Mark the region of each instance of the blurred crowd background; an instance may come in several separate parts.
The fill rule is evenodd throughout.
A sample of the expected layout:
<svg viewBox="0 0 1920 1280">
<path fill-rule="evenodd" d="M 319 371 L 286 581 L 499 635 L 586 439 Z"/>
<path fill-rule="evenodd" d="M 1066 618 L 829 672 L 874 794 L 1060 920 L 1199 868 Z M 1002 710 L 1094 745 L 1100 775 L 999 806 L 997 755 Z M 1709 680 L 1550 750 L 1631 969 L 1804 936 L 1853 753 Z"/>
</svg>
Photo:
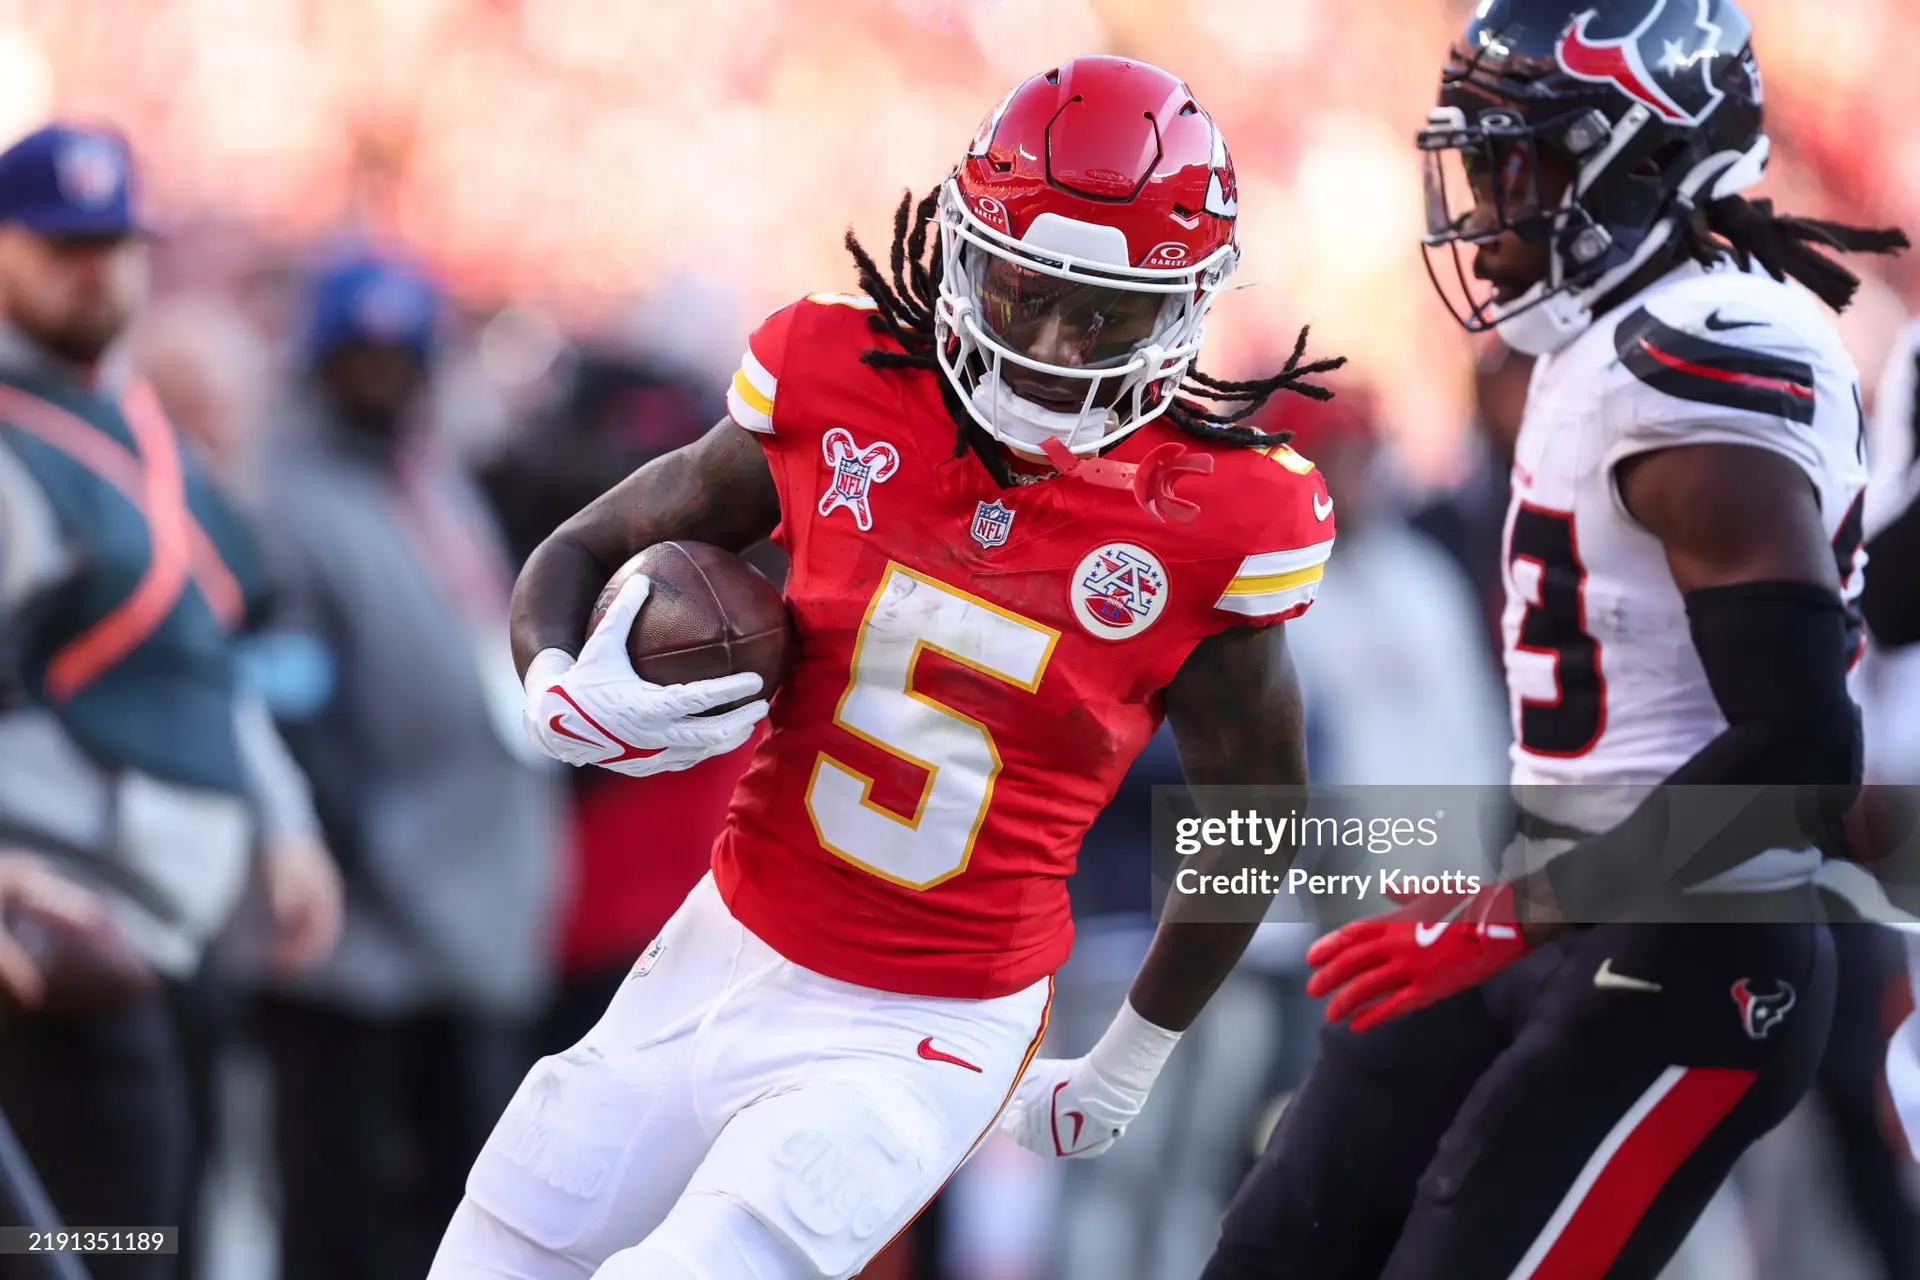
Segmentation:
<svg viewBox="0 0 1920 1280">
<path fill-rule="evenodd" d="M 426 592 L 512 568 L 558 521 L 638 464 L 711 425 L 748 331 L 763 314 L 805 292 L 852 287 L 844 230 L 882 242 L 901 191 L 930 189 L 1007 88 L 1058 60 L 1090 51 L 1139 56 L 1183 75 L 1224 129 L 1239 174 L 1244 283 L 1215 308 L 1206 365 L 1226 378 L 1257 373 L 1310 322 L 1316 351 L 1350 356 L 1337 405 L 1277 420 L 1325 470 L 1341 511 L 1341 541 L 1320 604 L 1291 630 L 1307 690 L 1315 780 L 1324 784 L 1502 782 L 1508 734 L 1494 632 L 1508 453 L 1526 383 L 1527 363 L 1462 335 L 1433 300 L 1417 247 L 1422 220 L 1414 136 L 1466 0 L 263 0 L 0 0 L 0 138 L 56 118 L 112 124 L 130 138 L 156 219 L 156 294 L 132 333 L 132 352 L 177 426 L 271 525 L 301 504 L 302 471 L 283 449 L 311 380 L 316 271 L 348 254 L 376 254 L 430 285 L 435 302 L 419 427 L 499 532 L 500 566 L 458 565 L 424 552 Z M 544 792 L 549 829 L 523 855 L 526 970 L 449 1022 L 426 1004 L 397 1013 L 334 972 L 293 991 L 261 980 L 246 946 L 217 951 L 179 1006 L 194 1035 L 205 1181 L 186 1221 L 196 1280 L 268 1280 L 281 1273 L 279 1225 L 297 1217 L 301 1253 L 322 1257 L 373 1214 L 433 1216 L 530 1057 L 571 1044 L 695 878 L 744 756 L 662 780 L 556 775 L 515 760 Z M 1299 987 L 1303 938 L 1279 931 L 1262 942 L 1177 1057 L 1137 1132 L 1103 1161 L 1048 1167 L 996 1139 L 963 1171 L 922 1226 L 869 1275 L 1017 1280 L 1191 1277 L 1210 1248 L 1219 1213 L 1311 1054 L 1316 1011 Z M 1920 83 L 1899 52 L 1920 47 L 1920 9 L 1908 0 L 1743 0 L 1755 21 L 1775 157 L 1766 193 L 1789 211 L 1920 230 Z M 1912 1276 L 1910 1169 L 1888 1154 L 1878 1191 L 1850 1175 L 1852 1147 L 1877 1141 L 1873 1098 L 1839 1124 L 1814 1103 L 1751 1160 L 1675 1276 L 1728 1280 Z M 1088 840 L 1073 890 L 1081 937 L 1063 984 L 1052 1054 L 1083 1053 L 1119 1001 L 1149 933 L 1145 823 L 1150 786 L 1178 778 L 1163 734 Z M 1853 263 L 1874 273 L 1843 328 L 1871 388 L 1920 292 L 1920 261 Z M 258 653 L 301 763 L 326 773 L 301 727 L 329 716 L 311 655 L 285 645 Z M 347 856 L 347 950 L 370 945 L 357 917 L 394 887 Z M 426 896 L 499 871 L 453 847 L 410 881 Z M 288 1148 L 292 1090 L 345 1146 Z M 486 1060 L 462 1116 L 426 1115 L 449 1100 L 445 1064 Z M 1900 977 L 1897 960 L 1865 962 L 1859 981 L 1872 1023 Z M 330 844 L 364 838 L 315 777 Z M 343 1039 L 399 1019 L 406 1036 L 328 1058 Z M 367 663 L 421 638 L 391 629 L 365 639 Z M 349 1261 L 317 1274 L 377 1276 Z M 343 1193 L 341 1160 L 366 1176 Z"/>
</svg>

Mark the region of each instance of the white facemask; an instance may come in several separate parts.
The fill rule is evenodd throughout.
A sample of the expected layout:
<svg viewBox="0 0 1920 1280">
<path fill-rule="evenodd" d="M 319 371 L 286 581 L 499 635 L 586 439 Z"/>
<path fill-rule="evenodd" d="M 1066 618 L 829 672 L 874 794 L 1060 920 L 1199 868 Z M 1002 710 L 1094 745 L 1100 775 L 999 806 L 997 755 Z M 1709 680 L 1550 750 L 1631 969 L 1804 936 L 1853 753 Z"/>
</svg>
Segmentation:
<svg viewBox="0 0 1920 1280">
<path fill-rule="evenodd" d="M 1082 437 L 1091 440 L 1112 429 L 1110 412 L 1083 413 L 1054 411 L 1019 397 L 997 376 L 990 374 L 975 388 L 971 400 L 976 413 L 994 424 L 1002 439 L 1012 446 L 1037 455 L 1045 439 L 1054 438 L 1071 447 L 1076 426 L 1080 427 Z"/>
</svg>

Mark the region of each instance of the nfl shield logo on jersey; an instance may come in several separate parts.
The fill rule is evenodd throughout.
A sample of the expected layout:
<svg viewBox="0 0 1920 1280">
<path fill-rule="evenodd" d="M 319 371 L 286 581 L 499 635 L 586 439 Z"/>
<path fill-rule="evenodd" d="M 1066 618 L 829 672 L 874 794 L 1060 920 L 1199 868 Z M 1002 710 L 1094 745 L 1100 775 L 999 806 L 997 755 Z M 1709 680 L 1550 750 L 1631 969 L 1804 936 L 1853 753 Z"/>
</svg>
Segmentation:
<svg viewBox="0 0 1920 1280">
<path fill-rule="evenodd" d="M 883 441 L 864 447 L 857 444 L 846 428 L 834 427 L 823 436 L 823 449 L 828 466 L 832 469 L 831 485 L 818 504 L 818 513 L 824 518 L 843 507 L 850 511 L 858 528 L 864 532 L 872 528 L 873 520 L 870 498 L 871 487 L 889 478 L 899 467 L 899 455 L 894 446 Z"/>
<path fill-rule="evenodd" d="M 978 504 L 972 523 L 972 537 L 984 548 L 990 549 L 1006 544 L 1015 513 L 1001 501 L 997 499 L 992 502 L 983 501 Z"/>
<path fill-rule="evenodd" d="M 1134 544 L 1113 543 L 1090 552 L 1075 569 L 1070 588 L 1074 614 L 1089 632 L 1104 639 L 1125 639 L 1144 631 L 1164 610 L 1168 584 L 1165 568 L 1151 552 Z"/>
</svg>

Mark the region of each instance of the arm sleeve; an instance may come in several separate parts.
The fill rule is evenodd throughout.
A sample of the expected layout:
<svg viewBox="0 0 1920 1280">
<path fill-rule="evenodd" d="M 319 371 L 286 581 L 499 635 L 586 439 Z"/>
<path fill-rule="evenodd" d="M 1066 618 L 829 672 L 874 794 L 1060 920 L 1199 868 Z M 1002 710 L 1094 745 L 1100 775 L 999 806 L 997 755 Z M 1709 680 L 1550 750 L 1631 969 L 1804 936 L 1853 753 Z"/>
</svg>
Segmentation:
<svg viewBox="0 0 1920 1280">
<path fill-rule="evenodd" d="M 1279 624 L 1304 614 L 1314 601 L 1334 546 L 1335 530 L 1332 499 L 1317 468 L 1286 445 L 1265 451 L 1248 498 L 1256 517 L 1243 523 L 1236 541 L 1258 549 L 1238 559 L 1212 607 L 1218 626 Z"/>
<path fill-rule="evenodd" d="M 1846 848 L 1840 822 L 1858 790 L 1864 764 L 1860 717 L 1845 684 L 1851 649 L 1846 612 L 1836 592 L 1800 582 L 1756 582 L 1691 592 L 1685 597 L 1692 638 L 1728 727 L 1670 775 L 1618 826 L 1582 841 L 1547 864 L 1547 875 L 1565 915 L 1577 921 L 1603 920 L 1666 892 L 1701 883 L 1769 849 L 1814 847 L 1836 852 Z"/>
</svg>

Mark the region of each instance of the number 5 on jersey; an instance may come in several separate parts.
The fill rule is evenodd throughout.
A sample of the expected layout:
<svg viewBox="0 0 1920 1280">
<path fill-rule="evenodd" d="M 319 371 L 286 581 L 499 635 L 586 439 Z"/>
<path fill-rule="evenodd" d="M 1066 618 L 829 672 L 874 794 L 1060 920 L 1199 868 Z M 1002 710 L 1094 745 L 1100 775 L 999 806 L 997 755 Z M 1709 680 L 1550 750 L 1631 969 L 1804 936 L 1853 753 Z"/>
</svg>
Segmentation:
<svg viewBox="0 0 1920 1280">
<path fill-rule="evenodd" d="M 806 793 L 807 809 L 822 847 L 874 874 L 911 888 L 927 889 L 964 871 L 989 808 L 1002 759 L 989 727 L 913 689 L 915 670 L 923 650 L 931 650 L 988 678 L 1036 692 L 1060 633 L 894 563 L 890 565 L 868 608 L 854 646 L 849 685 L 837 707 L 835 723 L 858 738 L 928 773 L 912 815 L 903 817 L 872 802 L 874 780 L 821 751 Z"/>
</svg>

